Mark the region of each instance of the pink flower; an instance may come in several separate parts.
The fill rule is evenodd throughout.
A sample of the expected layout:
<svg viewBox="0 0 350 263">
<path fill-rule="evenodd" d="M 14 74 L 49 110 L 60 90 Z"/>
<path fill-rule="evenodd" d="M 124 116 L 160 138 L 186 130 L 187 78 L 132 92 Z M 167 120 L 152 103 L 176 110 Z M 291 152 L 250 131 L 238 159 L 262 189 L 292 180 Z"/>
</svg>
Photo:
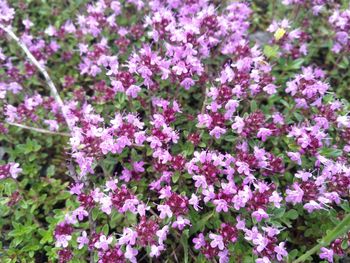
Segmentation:
<svg viewBox="0 0 350 263">
<path fill-rule="evenodd" d="M 215 198 L 216 194 L 215 196 L 214 188 L 211 184 L 208 188 L 203 190 L 203 192 L 202 192 L 205 197 L 204 198 L 204 202 L 206 203 Z"/>
<path fill-rule="evenodd" d="M 227 249 L 226 249 L 222 251 L 221 250 L 218 254 L 219 258 L 219 263 L 228 263 L 229 261 L 229 253 Z"/>
<path fill-rule="evenodd" d="M 132 98 L 137 98 L 138 94 L 141 90 L 141 88 L 140 87 L 135 85 L 131 85 L 126 91 L 126 95 Z"/>
<path fill-rule="evenodd" d="M 181 81 L 180 85 L 186 89 L 187 90 L 189 90 L 194 84 L 194 80 L 190 78 L 186 78 L 182 81 Z"/>
<path fill-rule="evenodd" d="M 226 129 L 221 128 L 217 126 L 215 127 L 214 128 L 214 129 L 210 131 L 210 135 L 216 138 L 217 139 L 219 139 L 221 136 L 222 135 L 226 133 Z"/>
<path fill-rule="evenodd" d="M 304 181 L 307 181 L 311 176 L 312 178 L 312 174 L 308 172 L 300 171 L 298 171 L 295 175 L 295 177 L 300 178 Z"/>
<path fill-rule="evenodd" d="M 101 235 L 99 239 L 94 245 L 97 249 L 101 249 L 105 251 L 109 248 L 109 244 L 111 244 L 113 240 L 112 236 L 111 238 L 110 236 L 107 240 L 107 237 L 105 235 Z"/>
<path fill-rule="evenodd" d="M 254 245 L 257 245 L 257 248 L 256 248 L 259 253 L 263 251 L 265 249 L 269 242 L 270 241 L 259 233 L 256 237 L 252 240 Z"/>
<path fill-rule="evenodd" d="M 19 168 L 19 164 L 17 163 L 9 163 L 10 167 L 10 176 L 15 179 L 16 177 L 17 179 L 18 174 L 19 174 L 23 171 L 21 170 L 23 169 Z"/>
<path fill-rule="evenodd" d="M 136 244 L 137 232 L 133 230 L 130 228 L 124 228 L 123 230 L 123 234 L 121 236 L 118 240 L 118 244 L 121 246 L 126 244 L 130 245 L 134 245 Z"/>
<path fill-rule="evenodd" d="M 311 202 L 306 203 L 303 207 L 310 213 L 311 213 L 315 210 L 319 210 L 322 209 L 322 206 L 313 200 L 309 201 Z"/>
<path fill-rule="evenodd" d="M 127 245 L 126 248 L 126 252 L 124 254 L 125 258 L 129 260 L 130 262 L 135 263 L 137 262 L 136 255 L 137 257 L 138 251 L 138 250 L 133 248 L 129 245 Z"/>
<path fill-rule="evenodd" d="M 162 243 L 166 240 L 168 232 L 169 232 L 169 226 L 165 225 L 164 227 L 156 232 L 157 237 L 158 235 L 158 240 L 159 244 L 164 244 Z"/>
<path fill-rule="evenodd" d="M 171 218 L 173 214 L 170 208 L 170 206 L 166 205 L 158 205 L 157 208 L 158 211 L 160 211 L 160 215 L 158 216 L 162 219 L 165 219 L 167 217 Z"/>
<path fill-rule="evenodd" d="M 293 203 L 294 205 L 302 202 L 302 197 L 303 199 L 304 192 L 299 186 L 297 183 L 294 183 L 293 186 L 294 190 L 288 189 L 286 191 L 287 196 L 286 197 L 286 201 L 289 202 Z"/>
<path fill-rule="evenodd" d="M 1 0 L 0 3 L 0 23 L 4 22 L 2 21 L 9 22 L 14 18 L 15 11 L 14 10 L 14 9 L 9 7 L 6 1 Z"/>
<path fill-rule="evenodd" d="M 88 217 L 89 213 L 82 207 L 78 207 L 77 209 L 73 211 L 73 216 L 76 216 L 79 220 L 80 221 L 84 220 L 85 217 Z"/>
<path fill-rule="evenodd" d="M 113 191 L 117 189 L 117 187 L 118 179 L 111 179 L 113 180 L 109 180 L 106 182 L 106 186 L 105 191 L 109 191 L 111 190 Z"/>
<path fill-rule="evenodd" d="M 72 185 L 70 189 L 70 194 L 71 194 L 74 195 L 72 194 L 78 195 L 80 194 L 82 189 L 84 186 L 84 185 L 82 182 L 81 184 L 77 183 L 77 184 Z"/>
<path fill-rule="evenodd" d="M 228 212 L 228 205 L 226 201 L 222 199 L 216 199 L 218 200 L 214 200 L 213 203 L 216 207 L 216 212 L 220 213 L 221 211 L 226 212 Z"/>
<path fill-rule="evenodd" d="M 64 248 L 68 246 L 68 242 L 72 239 L 72 236 L 70 235 L 57 235 L 59 236 L 55 236 L 56 240 L 55 245 L 57 247 L 62 247 Z"/>
<path fill-rule="evenodd" d="M 266 219 L 270 217 L 268 215 L 263 209 L 259 208 L 258 210 L 253 212 L 252 215 L 257 221 L 258 222 L 262 221 L 262 219 Z"/>
<path fill-rule="evenodd" d="M 238 165 L 237 171 L 241 174 L 250 175 L 250 169 L 248 164 L 247 163 L 238 161 L 239 162 L 236 162 L 237 167 Z"/>
<path fill-rule="evenodd" d="M 280 208 L 281 206 L 281 204 L 280 204 L 283 199 L 279 194 L 277 191 L 276 192 L 275 190 L 269 198 L 269 202 L 273 202 L 275 207 Z"/>
<path fill-rule="evenodd" d="M 110 4 L 110 8 L 113 10 L 116 15 L 119 15 L 121 12 L 121 5 L 119 1 L 112 1 Z"/>
<path fill-rule="evenodd" d="M 267 137 L 271 136 L 272 135 L 272 131 L 270 129 L 266 128 L 260 128 L 257 134 L 257 138 L 261 138 L 263 142 L 266 141 Z"/>
<path fill-rule="evenodd" d="M 57 121 L 55 120 L 45 120 L 44 123 L 48 125 L 49 125 L 49 130 L 52 131 L 58 131 L 59 127 Z"/>
<path fill-rule="evenodd" d="M 256 259 L 256 261 L 254 262 L 259 263 L 271 263 L 271 262 L 268 257 L 264 256 L 266 257 Z"/>
<path fill-rule="evenodd" d="M 83 231 L 81 236 L 77 238 L 77 239 L 78 244 L 79 242 L 78 249 L 82 249 L 85 245 L 89 244 L 89 237 L 88 239 L 86 231 Z"/>
<path fill-rule="evenodd" d="M 288 255 L 288 254 L 285 248 L 284 247 L 285 243 L 283 242 L 282 242 L 277 246 L 275 246 L 274 251 L 276 252 L 278 261 L 282 261 L 284 257 L 287 257 Z"/>
<path fill-rule="evenodd" d="M 269 84 L 267 85 L 262 89 L 270 95 L 275 94 L 277 92 L 276 89 L 277 87 L 273 84 Z"/>
<path fill-rule="evenodd" d="M 224 245 L 223 241 L 223 237 L 220 235 L 215 234 L 211 233 L 210 232 L 209 237 L 212 241 L 210 242 L 210 246 L 213 248 L 217 247 L 221 250 L 223 250 L 225 246 Z"/>
<path fill-rule="evenodd" d="M 232 125 L 232 129 L 236 130 L 238 134 L 242 133 L 244 126 L 245 125 L 244 122 L 243 118 L 242 118 L 238 116 L 235 117 L 235 121 Z"/>
<path fill-rule="evenodd" d="M 199 200 L 198 196 L 192 193 L 191 198 L 189 201 L 189 205 L 190 203 L 196 211 L 198 211 L 202 208 L 199 205 Z"/>
<path fill-rule="evenodd" d="M 152 245 L 151 248 L 150 256 L 152 257 L 156 257 L 160 256 L 161 252 L 165 249 L 164 246 L 165 245 L 158 245 L 160 246 Z"/>
<path fill-rule="evenodd" d="M 176 221 L 173 222 L 172 226 L 173 228 L 177 228 L 182 231 L 185 227 L 187 225 L 191 225 L 189 220 L 185 218 L 181 217 L 183 216 L 178 216 L 176 220 Z"/>
<path fill-rule="evenodd" d="M 203 233 L 201 233 L 195 238 L 193 238 L 194 248 L 198 250 L 199 249 L 204 246 L 205 246 L 206 243 L 205 240 Z"/>
<path fill-rule="evenodd" d="M 26 20 L 25 18 L 22 22 L 23 24 L 27 30 L 31 28 L 34 24 L 27 18 Z"/>
<path fill-rule="evenodd" d="M 296 152 L 287 152 L 287 154 L 290 158 L 291 160 L 295 162 L 299 165 L 303 164 L 302 163 L 301 157 L 300 153 Z"/>
<path fill-rule="evenodd" d="M 328 249 L 324 247 L 322 247 L 321 250 L 322 253 L 319 254 L 319 257 L 322 259 L 324 259 L 328 261 L 329 262 L 333 262 L 333 259 L 334 253 L 332 249 Z"/>
</svg>

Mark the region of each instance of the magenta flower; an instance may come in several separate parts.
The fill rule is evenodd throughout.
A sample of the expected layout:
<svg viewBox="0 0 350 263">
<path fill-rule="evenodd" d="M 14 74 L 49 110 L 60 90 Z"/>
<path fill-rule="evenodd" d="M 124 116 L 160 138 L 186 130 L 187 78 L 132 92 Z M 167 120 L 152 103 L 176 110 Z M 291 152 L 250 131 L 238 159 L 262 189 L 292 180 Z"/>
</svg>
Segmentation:
<svg viewBox="0 0 350 263">
<path fill-rule="evenodd" d="M 101 249 L 106 251 L 109 247 L 110 244 L 112 243 L 113 239 L 112 237 L 107 238 L 105 235 L 101 235 L 99 239 L 94 245 L 97 249 Z"/>
<path fill-rule="evenodd" d="M 223 237 L 220 235 L 215 234 L 211 233 L 210 232 L 209 237 L 212 241 L 211 240 L 210 245 L 213 249 L 214 248 L 218 247 L 220 250 L 223 250 L 225 246 L 224 245 L 223 241 Z"/>
<path fill-rule="evenodd" d="M 79 242 L 78 249 L 82 249 L 85 245 L 89 244 L 89 237 L 88 239 L 86 231 L 83 231 L 81 236 L 77 238 L 77 239 L 78 244 Z"/>
<path fill-rule="evenodd" d="M 323 259 L 327 260 L 329 262 L 333 262 L 334 253 L 332 249 L 328 249 L 324 247 L 321 248 L 321 253 L 319 255 L 320 258 Z"/>
</svg>

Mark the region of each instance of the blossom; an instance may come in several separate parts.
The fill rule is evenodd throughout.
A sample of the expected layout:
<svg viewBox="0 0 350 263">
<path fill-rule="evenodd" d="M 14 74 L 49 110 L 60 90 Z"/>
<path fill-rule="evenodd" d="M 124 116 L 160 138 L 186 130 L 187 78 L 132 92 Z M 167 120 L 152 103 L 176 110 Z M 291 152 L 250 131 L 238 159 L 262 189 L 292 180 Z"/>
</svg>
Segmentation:
<svg viewBox="0 0 350 263">
<path fill-rule="evenodd" d="M 125 244 L 134 245 L 135 245 L 137 236 L 137 232 L 133 230 L 130 228 L 124 228 L 123 230 L 123 234 L 121 236 L 118 240 L 118 243 L 120 246 Z"/>
<path fill-rule="evenodd" d="M 272 131 L 270 129 L 266 128 L 260 128 L 258 132 L 257 137 L 262 139 L 262 141 L 266 141 L 267 137 L 271 136 L 272 135 Z"/>
<path fill-rule="evenodd" d="M 228 206 L 226 201 L 222 199 L 217 199 L 219 200 L 214 200 L 213 202 L 216 207 L 216 212 L 218 212 L 218 213 L 222 211 L 224 212 L 228 212 Z"/>
<path fill-rule="evenodd" d="M 68 247 L 68 243 L 72 238 L 72 236 L 70 235 L 59 235 L 55 237 L 56 239 L 55 246 L 57 247 L 61 247 L 65 248 Z"/>
<path fill-rule="evenodd" d="M 157 237 L 158 235 L 158 240 L 159 244 L 163 244 L 163 243 L 166 239 L 167 235 L 169 231 L 169 226 L 165 225 L 164 227 L 156 232 Z"/>
<path fill-rule="evenodd" d="M 213 248 L 217 247 L 221 250 L 225 249 L 224 248 L 223 237 L 220 235 L 215 234 L 211 233 L 210 232 L 209 237 L 212 241 L 210 242 L 210 246 Z"/>
<path fill-rule="evenodd" d="M 315 201 L 313 200 L 311 200 L 311 201 L 305 204 L 304 207 L 309 213 L 313 212 L 314 210 L 318 210 L 322 209 L 322 206 Z"/>
<path fill-rule="evenodd" d="M 19 174 L 23 171 L 22 170 L 19 166 L 21 165 L 17 163 L 9 163 L 10 167 L 10 176 L 13 178 L 17 178 L 18 174 Z"/>
<path fill-rule="evenodd" d="M 195 244 L 194 248 L 198 250 L 199 249 L 205 245 L 206 244 L 205 239 L 203 233 L 200 233 L 197 237 L 193 239 L 193 243 Z"/>
<path fill-rule="evenodd" d="M 78 244 L 79 242 L 78 249 L 82 249 L 85 245 L 89 244 L 89 237 L 88 239 L 86 231 L 83 231 L 81 236 L 77 238 L 77 239 Z"/>
<path fill-rule="evenodd" d="M 173 222 L 172 227 L 175 228 L 179 228 L 177 229 L 182 230 L 184 229 L 186 225 L 191 225 L 190 222 L 191 221 L 187 219 L 182 217 L 183 216 L 178 216 L 176 220 L 176 221 Z"/>
<path fill-rule="evenodd" d="M 192 193 L 191 198 L 189 201 L 189 205 L 190 203 L 196 211 L 198 211 L 202 208 L 199 205 L 199 197 L 198 199 L 197 195 L 193 194 Z"/>
<path fill-rule="evenodd" d="M 172 217 L 173 214 L 170 208 L 170 206 L 166 205 L 158 205 L 157 208 L 158 211 L 160 211 L 160 213 L 159 217 L 162 219 L 166 218 L 167 217 Z"/>
<path fill-rule="evenodd" d="M 126 91 L 126 95 L 132 97 L 132 98 L 136 98 L 138 95 L 138 94 L 141 90 L 141 88 L 135 85 L 131 85 Z"/>
<path fill-rule="evenodd" d="M 130 260 L 130 262 L 134 263 L 137 262 L 136 255 L 138 254 L 138 250 L 133 248 L 129 245 L 126 246 L 126 251 L 124 255 L 125 257 L 126 258 Z"/>
<path fill-rule="evenodd" d="M 153 257 L 159 257 L 161 253 L 164 249 L 164 246 L 163 245 L 155 246 L 157 245 L 152 245 L 151 248 L 150 256 Z"/>
<path fill-rule="evenodd" d="M 270 259 L 267 257 L 265 256 L 262 258 L 255 259 L 257 260 L 254 262 L 259 263 L 271 263 Z"/>
<path fill-rule="evenodd" d="M 286 191 L 287 196 L 286 199 L 287 202 L 290 202 L 294 204 L 300 203 L 302 202 L 303 194 L 304 196 L 304 191 L 300 188 L 298 184 L 293 184 L 293 186 L 294 190 L 288 189 Z"/>
<path fill-rule="evenodd" d="M 287 154 L 291 159 L 291 160 L 295 162 L 299 165 L 303 164 L 302 163 L 301 157 L 300 153 L 296 152 L 287 152 Z"/>
<path fill-rule="evenodd" d="M 13 8 L 10 8 L 5 0 L 1 0 L 0 3 L 0 22 L 2 23 L 3 21 L 7 22 L 11 22 L 9 21 L 13 20 L 15 12 Z"/>
<path fill-rule="evenodd" d="M 108 239 L 105 235 L 101 235 L 99 239 L 94 245 L 97 249 L 107 250 L 109 246 L 109 244 L 111 244 L 113 240 L 113 238 L 112 237 L 108 237 Z"/>
<path fill-rule="evenodd" d="M 232 129 L 236 130 L 238 134 L 242 133 L 244 126 L 245 125 L 243 119 L 241 117 L 237 116 L 235 117 L 235 121 L 232 125 Z"/>
<path fill-rule="evenodd" d="M 262 219 L 266 219 L 270 217 L 268 215 L 263 209 L 259 208 L 258 210 L 253 212 L 252 215 L 259 223 Z"/>
<path fill-rule="evenodd" d="M 319 255 L 320 258 L 323 259 L 327 260 L 329 262 L 333 262 L 334 251 L 332 249 L 328 249 L 324 247 L 320 248 L 321 252 Z"/>
<path fill-rule="evenodd" d="M 312 174 L 308 172 L 302 171 L 298 171 L 295 175 L 295 177 L 300 178 L 304 181 L 307 181 L 311 176 L 312 178 Z"/>
<path fill-rule="evenodd" d="M 280 262 L 281 261 L 284 259 L 282 258 L 288 256 L 288 254 L 284 247 L 285 243 L 283 242 L 282 241 L 279 245 L 274 248 L 274 250 L 277 254 L 277 258 Z"/>
</svg>

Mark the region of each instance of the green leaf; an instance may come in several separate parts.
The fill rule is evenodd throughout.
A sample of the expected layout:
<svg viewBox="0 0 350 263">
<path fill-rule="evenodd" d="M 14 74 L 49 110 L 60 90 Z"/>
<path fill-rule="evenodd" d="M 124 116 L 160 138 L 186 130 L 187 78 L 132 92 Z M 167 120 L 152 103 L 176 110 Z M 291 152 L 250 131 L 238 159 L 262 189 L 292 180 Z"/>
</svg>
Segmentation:
<svg viewBox="0 0 350 263">
<path fill-rule="evenodd" d="M 283 207 L 276 209 L 273 211 L 273 214 L 275 218 L 282 218 L 285 213 L 285 208 Z"/>
<path fill-rule="evenodd" d="M 251 112 L 255 112 L 258 108 L 257 102 L 254 100 L 252 100 L 250 104 L 250 106 Z"/>
<path fill-rule="evenodd" d="M 301 256 L 296 260 L 293 263 L 305 262 L 315 253 L 319 251 L 321 247 L 325 247 L 327 246 L 334 240 L 338 237 L 349 231 L 350 227 L 350 214 L 347 214 L 344 219 L 340 222 L 339 222 L 337 226 L 322 239 L 318 244 Z"/>
<path fill-rule="evenodd" d="M 210 213 L 205 216 L 200 220 L 194 223 L 190 229 L 190 235 L 194 234 L 195 233 L 200 230 L 204 229 L 205 225 L 208 221 L 213 215 L 212 211 L 211 213 Z"/>
<path fill-rule="evenodd" d="M 268 58 L 276 58 L 278 54 L 279 48 L 277 45 L 272 46 L 266 45 L 263 50 L 264 55 Z"/>
<path fill-rule="evenodd" d="M 288 64 L 286 67 L 287 70 L 296 70 L 300 69 L 304 62 L 304 59 L 302 58 L 298 58 L 300 59 L 297 59 Z"/>
<path fill-rule="evenodd" d="M 97 219 L 99 212 L 100 211 L 96 208 L 93 208 L 92 211 L 92 219 L 95 221 Z"/>
<path fill-rule="evenodd" d="M 180 176 L 180 174 L 177 170 L 173 175 L 172 178 L 172 182 L 175 183 L 179 180 Z"/>
<path fill-rule="evenodd" d="M 185 156 L 191 156 L 193 154 L 194 150 L 194 145 L 190 142 L 186 142 L 184 145 L 183 151 L 182 151 Z"/>
<path fill-rule="evenodd" d="M 234 135 L 226 135 L 224 138 L 225 141 L 232 142 L 236 141 L 238 137 Z"/>
<path fill-rule="evenodd" d="M 189 237 L 189 230 L 187 229 L 182 232 L 181 240 L 180 240 L 184 250 L 184 262 L 187 263 L 188 263 L 188 253 L 189 255 L 188 251 L 189 249 L 188 243 Z"/>
<path fill-rule="evenodd" d="M 336 158 L 342 155 L 342 151 L 341 149 L 327 148 L 322 148 L 320 151 L 320 153 L 321 155 L 326 157 L 327 158 Z"/>
<path fill-rule="evenodd" d="M 290 209 L 292 210 L 287 211 L 284 216 L 287 218 L 292 219 L 290 220 L 294 220 L 297 219 L 299 215 L 298 216 L 298 212 L 294 209 Z"/>
</svg>

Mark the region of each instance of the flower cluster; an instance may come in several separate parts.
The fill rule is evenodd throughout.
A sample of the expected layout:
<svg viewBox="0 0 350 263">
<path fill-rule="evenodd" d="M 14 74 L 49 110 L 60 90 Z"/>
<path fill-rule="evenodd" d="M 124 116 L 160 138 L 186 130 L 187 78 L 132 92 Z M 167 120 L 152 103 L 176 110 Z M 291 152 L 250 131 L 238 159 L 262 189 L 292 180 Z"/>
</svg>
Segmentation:
<svg viewBox="0 0 350 263">
<path fill-rule="evenodd" d="M 0 165 L 0 179 L 11 178 L 16 179 L 18 175 L 22 172 L 22 169 L 18 167 L 20 166 L 18 165 L 20 164 L 11 162 L 4 165 Z"/>
<path fill-rule="evenodd" d="M 179 251 L 184 252 L 183 261 L 201 259 L 219 263 L 253 261 L 258 263 L 283 262 L 296 254 L 288 252 L 297 250 L 300 254 L 320 237 L 316 233 L 300 247 L 299 231 L 311 226 L 316 217 L 333 224 L 327 213 L 334 213 L 340 218 L 347 212 L 350 186 L 350 127 L 349 106 L 346 100 L 340 100 L 332 93 L 334 88 L 328 77 L 328 68 L 317 61 L 302 65 L 294 64 L 315 55 L 312 45 L 314 40 L 305 19 L 299 24 L 287 19 L 270 21 L 263 26 L 270 40 L 263 47 L 249 35 L 254 17 L 253 6 L 244 0 L 214 5 L 216 1 L 196 0 L 173 1 L 167 0 L 133 0 L 121 1 L 99 0 L 82 7 L 75 18 L 49 26 L 37 37 L 31 35 L 34 24 L 29 18 L 24 21 L 19 43 L 26 46 L 34 57 L 21 63 L 9 56 L 11 50 L 0 48 L 0 61 L 5 75 L 0 82 L 0 105 L 4 109 L 0 114 L 0 131 L 11 133 L 7 129 L 14 125 L 35 130 L 68 137 L 65 155 L 73 167 L 68 168 L 70 197 L 64 214 L 52 232 L 59 262 L 91 258 L 99 263 L 120 262 L 141 262 L 146 258 L 178 257 Z M 283 4 L 297 9 L 311 7 L 314 14 L 328 8 L 333 11 L 328 21 L 335 32 L 333 52 L 348 54 L 349 10 L 342 11 L 331 1 L 311 1 L 284 0 Z M 28 92 L 28 77 L 35 79 L 38 73 L 34 60 L 43 66 L 50 67 L 57 56 L 72 69 L 59 78 L 61 92 L 53 97 L 41 90 Z M 345 256 L 349 241 L 345 231 L 327 247 L 322 247 L 319 257 L 328 261 Z M 22 172 L 18 163 L 9 162 L 0 166 L 0 179 L 15 178 Z M 0 0 L 0 24 L 11 24 L 15 11 L 4 1 Z"/>
</svg>

